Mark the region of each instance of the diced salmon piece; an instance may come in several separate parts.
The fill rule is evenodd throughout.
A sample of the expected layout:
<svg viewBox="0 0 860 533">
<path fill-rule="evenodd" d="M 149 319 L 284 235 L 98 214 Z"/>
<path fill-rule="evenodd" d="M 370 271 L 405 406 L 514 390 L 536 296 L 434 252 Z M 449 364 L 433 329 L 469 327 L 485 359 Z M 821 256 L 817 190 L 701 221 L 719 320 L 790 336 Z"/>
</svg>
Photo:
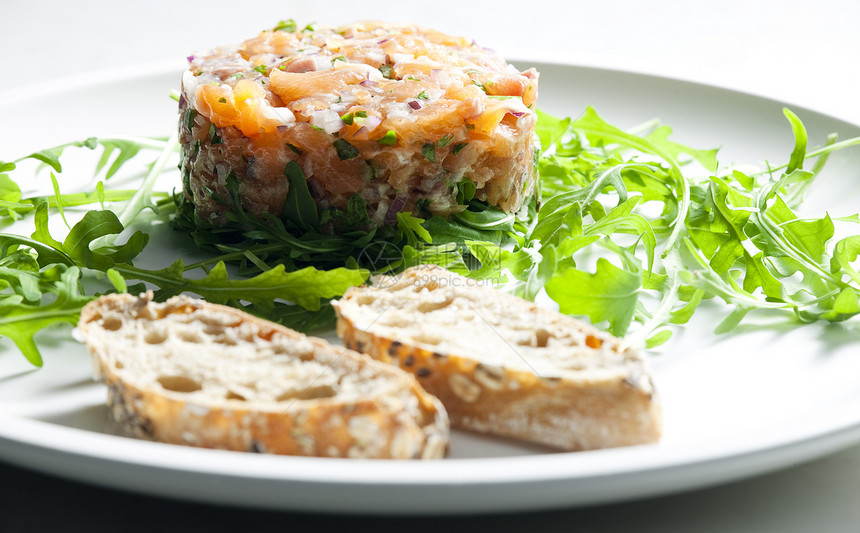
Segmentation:
<svg viewBox="0 0 860 533">
<path fill-rule="evenodd" d="M 537 91 L 537 85 L 535 81 L 520 75 L 516 76 L 506 75 L 493 78 L 483 83 L 488 95 L 509 96 L 517 96 L 522 98 L 525 105 L 529 106 L 534 102 Z"/>
<path fill-rule="evenodd" d="M 338 70 L 305 72 L 301 73 L 285 72 L 275 68 L 270 75 L 270 89 L 285 102 L 289 102 L 322 93 L 335 93 L 346 85 L 358 83 L 366 78 L 357 72 L 346 70 Z"/>
</svg>

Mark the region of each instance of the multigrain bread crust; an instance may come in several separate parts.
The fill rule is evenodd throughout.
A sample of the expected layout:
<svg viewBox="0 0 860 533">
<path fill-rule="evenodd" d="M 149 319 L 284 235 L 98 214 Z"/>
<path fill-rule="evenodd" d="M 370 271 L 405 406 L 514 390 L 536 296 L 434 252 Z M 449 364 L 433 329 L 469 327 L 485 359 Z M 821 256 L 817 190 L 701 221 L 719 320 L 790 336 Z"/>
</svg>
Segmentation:
<svg viewBox="0 0 860 533">
<path fill-rule="evenodd" d="M 150 296 L 105 295 L 84 307 L 77 331 L 93 355 L 97 376 L 108 386 L 108 405 L 113 418 L 136 435 L 161 442 L 231 450 L 293 455 L 362 458 L 441 458 L 448 449 L 448 419 L 442 405 L 418 385 L 412 375 L 353 352 L 301 334 L 234 309 L 181 296 L 160 304 L 152 302 Z"/>
<path fill-rule="evenodd" d="M 661 408 L 654 386 L 641 354 L 631 349 L 622 347 L 617 339 L 589 325 L 437 267 L 423 266 L 409 269 L 397 278 L 377 278 L 375 287 L 353 287 L 334 305 L 338 316 L 337 330 L 345 345 L 414 373 L 423 387 L 443 401 L 454 427 L 521 439 L 571 451 L 654 443 L 661 435 Z"/>
</svg>

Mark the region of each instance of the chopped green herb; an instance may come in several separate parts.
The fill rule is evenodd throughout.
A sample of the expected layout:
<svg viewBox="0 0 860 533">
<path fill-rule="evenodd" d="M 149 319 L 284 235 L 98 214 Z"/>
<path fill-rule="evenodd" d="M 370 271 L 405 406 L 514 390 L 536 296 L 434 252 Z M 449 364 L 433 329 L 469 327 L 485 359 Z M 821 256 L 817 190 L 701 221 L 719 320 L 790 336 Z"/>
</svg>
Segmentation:
<svg viewBox="0 0 860 533">
<path fill-rule="evenodd" d="M 235 73 L 227 78 L 230 79 L 237 79 L 244 78 L 244 74 L 242 73 Z"/>
<path fill-rule="evenodd" d="M 422 147 L 421 152 L 425 158 L 434 163 L 436 159 L 435 154 L 435 147 L 434 143 L 425 143 Z"/>
<path fill-rule="evenodd" d="M 420 198 L 416 203 L 416 208 L 424 214 L 429 214 L 429 207 L 431 200 L 427 198 Z"/>
<path fill-rule="evenodd" d="M 425 99 L 425 100 L 429 98 L 427 94 L 426 95 L 426 91 L 422 90 L 416 97 L 418 99 Z"/>
<path fill-rule="evenodd" d="M 391 66 L 386 64 L 384 64 L 379 67 L 380 72 L 382 73 L 383 77 L 389 79 L 393 79 L 393 70 Z"/>
<path fill-rule="evenodd" d="M 375 167 L 370 160 L 366 160 L 365 162 L 367 166 L 363 169 L 363 179 L 369 182 L 375 180 L 377 177 L 377 171 Z"/>
<path fill-rule="evenodd" d="M 457 154 L 464 148 L 469 144 L 465 142 L 461 143 L 458 143 L 454 145 L 452 150 L 453 154 Z"/>
<path fill-rule="evenodd" d="M 222 144 L 223 142 L 222 138 L 218 135 L 216 127 L 214 123 L 210 123 L 209 132 L 209 143 L 213 145 Z"/>
<path fill-rule="evenodd" d="M 263 75 L 265 75 L 268 73 L 268 69 L 266 65 L 259 65 L 251 69 Z"/>
<path fill-rule="evenodd" d="M 274 29 L 274 31 L 278 31 L 295 32 L 297 28 L 296 22 L 292 19 L 288 19 L 279 22 L 277 26 Z"/>
<path fill-rule="evenodd" d="M 218 101 L 220 103 L 226 103 L 227 101 L 228 100 L 224 97 L 220 97 Z"/>
<path fill-rule="evenodd" d="M 191 108 L 186 111 L 184 119 L 184 123 L 188 131 L 191 132 L 194 126 L 195 122 L 195 118 L 197 114 L 197 111 Z"/>
<path fill-rule="evenodd" d="M 397 140 L 396 132 L 393 130 L 388 130 L 382 138 L 378 139 L 378 143 L 385 145 L 392 146 L 396 144 Z"/>
<path fill-rule="evenodd" d="M 347 62 L 347 60 L 345 56 L 340 56 L 333 58 L 331 61 L 332 65 L 334 65 L 334 63 L 338 61 Z"/>
<path fill-rule="evenodd" d="M 355 121 L 355 119 L 362 119 L 368 116 L 366 111 L 361 110 L 354 113 L 348 113 L 340 117 L 344 123 L 348 125 L 352 125 Z M 361 124 L 360 120 L 357 124 Z"/>
<path fill-rule="evenodd" d="M 436 142 L 436 146 L 441 148 L 445 146 L 450 143 L 453 138 L 453 134 L 447 134 Z"/>
<path fill-rule="evenodd" d="M 334 147 L 340 160 L 348 160 L 357 157 L 360 153 L 358 149 L 354 146 L 344 139 L 337 139 L 333 144 Z"/>
<path fill-rule="evenodd" d="M 317 30 L 317 24 L 314 22 L 310 22 L 312 23 L 307 24 L 303 30 L 304 31 L 313 32 Z"/>
<path fill-rule="evenodd" d="M 290 143 L 286 143 L 286 146 L 292 150 L 294 152 L 299 155 L 302 155 L 302 151 L 294 145 Z"/>
</svg>

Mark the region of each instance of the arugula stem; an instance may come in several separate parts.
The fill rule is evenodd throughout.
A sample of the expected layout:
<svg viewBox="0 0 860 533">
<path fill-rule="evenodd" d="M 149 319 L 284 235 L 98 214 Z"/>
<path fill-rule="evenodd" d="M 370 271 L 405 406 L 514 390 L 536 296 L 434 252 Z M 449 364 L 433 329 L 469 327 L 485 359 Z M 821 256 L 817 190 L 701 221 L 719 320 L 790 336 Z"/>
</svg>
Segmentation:
<svg viewBox="0 0 860 533">
<path fill-rule="evenodd" d="M 178 145 L 178 133 L 174 133 L 163 146 L 161 153 L 145 177 L 140 187 L 126 205 L 118 217 L 123 226 L 127 227 L 142 210 L 148 207 L 152 204 L 152 190 L 157 179 L 160 175 L 169 157 L 175 152 Z"/>
<path fill-rule="evenodd" d="M 247 258 L 248 250 L 240 250 L 223 254 L 211 257 L 198 262 L 183 266 L 183 271 L 189 271 L 207 266 L 222 261 L 227 262 L 244 258 Z M 253 252 L 258 254 L 261 253 L 282 251 L 284 248 L 282 244 L 277 243 L 275 244 L 263 245 L 254 247 Z"/>
<path fill-rule="evenodd" d="M 643 325 L 631 334 L 622 339 L 621 350 L 631 347 L 640 348 L 644 346 L 647 340 L 653 332 L 667 322 L 671 315 L 673 304 L 678 301 L 678 292 L 682 283 L 677 271 L 672 274 L 672 284 L 668 291 L 663 292 L 660 302 L 651 314 L 650 318 L 642 324 Z"/>
<path fill-rule="evenodd" d="M 827 145 L 823 147 L 806 153 L 806 157 L 807 159 L 816 157 L 834 152 L 848 147 L 860 145 L 860 137 L 855 137 L 846 140 Z M 776 171 L 787 169 L 790 163 L 788 163 L 775 167 L 768 167 L 768 169 L 763 171 L 751 174 L 753 176 L 758 176 L 770 174 Z"/>
<path fill-rule="evenodd" d="M 847 286 L 840 278 L 835 276 L 827 269 L 823 267 L 816 261 L 800 250 L 792 243 L 783 237 L 779 228 L 766 214 L 766 203 L 774 188 L 779 187 L 782 179 L 771 186 L 765 189 L 757 191 L 754 203 L 758 206 L 758 210 L 752 212 L 750 216 L 757 222 L 757 225 L 767 232 L 768 236 L 776 242 L 780 243 L 784 251 L 789 257 L 815 271 L 822 277 L 839 287 Z M 860 137 L 857 142 L 860 143 Z"/>
</svg>

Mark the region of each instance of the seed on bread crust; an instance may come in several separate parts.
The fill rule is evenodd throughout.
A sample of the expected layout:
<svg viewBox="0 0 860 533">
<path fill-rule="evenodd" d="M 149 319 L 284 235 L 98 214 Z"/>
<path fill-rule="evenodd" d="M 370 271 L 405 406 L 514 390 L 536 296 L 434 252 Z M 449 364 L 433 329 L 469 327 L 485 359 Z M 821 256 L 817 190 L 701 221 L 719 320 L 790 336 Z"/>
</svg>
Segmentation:
<svg viewBox="0 0 860 533">
<path fill-rule="evenodd" d="M 448 383 L 453 393 L 464 402 L 471 403 L 476 402 L 481 395 L 481 387 L 467 378 L 467 377 L 461 374 L 454 374 L 448 377 Z"/>
<path fill-rule="evenodd" d="M 495 366 L 483 364 L 479 364 L 475 367 L 474 374 L 475 379 L 483 386 L 495 390 L 499 390 L 503 388 L 504 383 L 505 373 L 502 368 Z"/>
</svg>

